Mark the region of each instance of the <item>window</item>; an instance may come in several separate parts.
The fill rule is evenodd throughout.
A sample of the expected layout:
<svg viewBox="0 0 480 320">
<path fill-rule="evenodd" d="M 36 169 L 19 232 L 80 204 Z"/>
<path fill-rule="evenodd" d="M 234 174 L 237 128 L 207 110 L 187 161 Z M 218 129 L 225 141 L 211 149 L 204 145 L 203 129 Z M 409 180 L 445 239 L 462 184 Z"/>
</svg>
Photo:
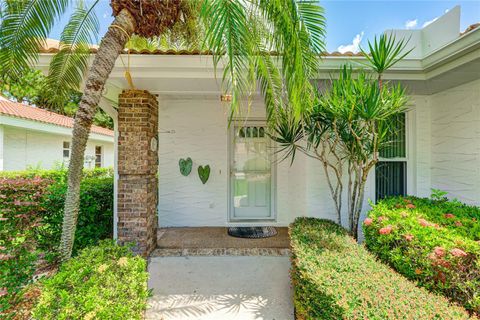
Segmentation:
<svg viewBox="0 0 480 320">
<path fill-rule="evenodd" d="M 389 196 L 406 195 L 407 189 L 407 162 L 406 139 L 406 114 L 399 114 L 394 121 L 394 128 L 391 134 L 387 139 L 389 142 L 386 147 L 379 151 L 380 158 L 375 169 L 375 179 L 376 199 L 379 200 Z"/>
<path fill-rule="evenodd" d="M 70 155 L 70 142 L 68 141 L 63 141 L 63 158 L 65 159 L 69 159 Z"/>
<path fill-rule="evenodd" d="M 101 167 L 102 165 L 102 147 L 100 146 L 95 146 L 95 167 Z"/>
</svg>

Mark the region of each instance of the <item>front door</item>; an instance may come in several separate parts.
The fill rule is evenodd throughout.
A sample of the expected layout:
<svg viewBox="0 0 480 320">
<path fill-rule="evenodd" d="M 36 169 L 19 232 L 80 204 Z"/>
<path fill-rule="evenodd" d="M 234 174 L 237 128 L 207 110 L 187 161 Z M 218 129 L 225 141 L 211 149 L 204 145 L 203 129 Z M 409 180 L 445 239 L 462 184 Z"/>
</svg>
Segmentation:
<svg viewBox="0 0 480 320">
<path fill-rule="evenodd" d="M 232 126 L 231 143 L 230 186 L 231 184 L 230 201 L 231 205 L 230 216 L 230 221 L 265 220 L 270 220 L 274 219 L 273 192 L 274 175 L 273 174 L 271 141 L 267 135 L 265 125 L 260 123 L 250 122 L 240 122 Z"/>
</svg>

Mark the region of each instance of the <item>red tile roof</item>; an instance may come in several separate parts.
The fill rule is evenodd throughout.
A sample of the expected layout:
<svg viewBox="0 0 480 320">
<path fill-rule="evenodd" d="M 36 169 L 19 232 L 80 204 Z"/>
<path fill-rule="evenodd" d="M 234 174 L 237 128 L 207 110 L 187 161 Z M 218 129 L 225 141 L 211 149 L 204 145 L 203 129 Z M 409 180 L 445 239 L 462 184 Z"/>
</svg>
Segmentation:
<svg viewBox="0 0 480 320">
<path fill-rule="evenodd" d="M 130 54 L 147 55 L 212 55 L 212 52 L 207 50 L 202 51 L 197 49 L 187 50 L 174 50 L 176 49 L 163 50 L 157 49 L 152 51 L 147 49 L 141 50 L 130 50 Z M 349 56 L 347 57 L 356 56 L 363 56 L 362 52 L 354 53 L 349 51 L 342 53 L 336 51 L 329 53 L 322 53 L 321 56 Z M 40 53 L 56 53 L 60 50 L 56 47 L 40 47 Z M 97 48 L 90 48 L 90 53 L 97 53 Z M 279 54 L 273 51 L 268 53 L 271 55 L 277 55 Z M 125 54 L 128 52 L 126 48 L 123 53 Z"/>
<path fill-rule="evenodd" d="M 213 54 L 209 51 L 195 50 L 197 49 L 189 50 L 180 50 L 171 49 L 167 50 L 156 50 L 152 51 L 146 50 L 130 50 L 130 54 L 155 55 L 209 55 Z M 46 39 L 45 43 L 39 48 L 40 53 L 56 53 L 59 51 L 60 43 L 58 40 L 50 39 Z M 362 52 L 355 53 L 351 52 L 347 52 L 341 53 L 336 51 L 334 52 L 328 52 L 321 54 L 324 56 L 344 56 L 348 57 L 357 56 L 363 56 Z M 467 27 L 464 31 L 460 33 L 460 37 L 461 36 L 474 30 L 480 27 L 480 22 L 471 25 Z M 96 53 L 98 49 L 98 45 L 90 45 L 90 53 Z M 276 52 L 270 52 L 270 54 L 276 55 Z M 125 49 L 125 53 L 127 52 Z"/>
<path fill-rule="evenodd" d="M 472 24 L 467 27 L 460 35 L 463 35 L 471 31 L 480 27 L 480 22 L 474 24 Z"/>
<path fill-rule="evenodd" d="M 3 115 L 45 123 L 56 125 L 69 128 L 73 128 L 74 120 L 73 118 L 38 108 L 11 101 L 0 96 L 0 114 Z M 91 132 L 112 137 L 114 136 L 114 132 L 112 130 L 94 125 L 92 125 Z"/>
</svg>

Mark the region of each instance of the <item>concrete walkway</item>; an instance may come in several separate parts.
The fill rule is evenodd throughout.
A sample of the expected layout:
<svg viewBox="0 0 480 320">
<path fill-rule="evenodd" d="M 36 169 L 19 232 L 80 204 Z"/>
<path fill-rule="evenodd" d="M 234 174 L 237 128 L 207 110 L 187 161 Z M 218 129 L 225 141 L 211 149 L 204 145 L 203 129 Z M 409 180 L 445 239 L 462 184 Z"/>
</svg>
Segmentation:
<svg viewBox="0 0 480 320">
<path fill-rule="evenodd" d="M 289 277 L 290 259 L 285 256 L 274 257 L 270 256 L 197 256 L 195 257 L 161 257 L 151 258 L 149 265 L 150 280 L 149 287 L 153 289 L 153 296 L 149 300 L 149 306 L 146 313 L 146 319 L 169 320 L 193 320 L 294 320 L 292 294 Z"/>
</svg>

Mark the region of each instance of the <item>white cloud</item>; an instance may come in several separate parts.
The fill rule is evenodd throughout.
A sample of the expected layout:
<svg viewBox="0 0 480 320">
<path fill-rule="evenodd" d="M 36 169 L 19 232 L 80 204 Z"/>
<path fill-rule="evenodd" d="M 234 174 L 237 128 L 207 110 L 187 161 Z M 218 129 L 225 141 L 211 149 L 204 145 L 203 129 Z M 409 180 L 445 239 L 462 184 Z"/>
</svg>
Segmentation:
<svg viewBox="0 0 480 320">
<path fill-rule="evenodd" d="M 415 20 L 407 20 L 405 23 L 405 28 L 408 29 L 412 29 L 416 27 L 418 22 L 418 19 L 413 19 Z"/>
<path fill-rule="evenodd" d="M 427 21 L 422 25 L 422 28 L 427 26 L 437 20 L 439 17 L 435 17 L 434 19 Z"/>
<path fill-rule="evenodd" d="M 345 45 L 340 45 L 337 50 L 338 51 L 341 53 L 344 53 L 350 51 L 354 53 L 358 53 L 359 52 L 360 44 L 362 40 L 364 34 L 363 30 L 361 33 L 356 35 L 353 39 L 351 44 Z"/>
</svg>

